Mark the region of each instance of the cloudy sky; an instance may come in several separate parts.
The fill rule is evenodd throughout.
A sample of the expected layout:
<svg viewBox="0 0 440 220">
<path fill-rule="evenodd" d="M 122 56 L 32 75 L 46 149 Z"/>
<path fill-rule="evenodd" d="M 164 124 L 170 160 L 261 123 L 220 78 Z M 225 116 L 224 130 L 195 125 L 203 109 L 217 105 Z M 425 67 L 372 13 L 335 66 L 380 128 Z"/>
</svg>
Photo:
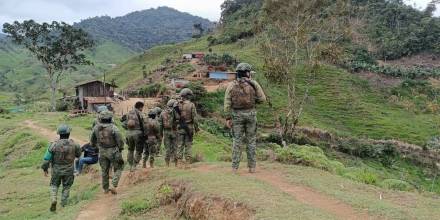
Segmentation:
<svg viewBox="0 0 440 220">
<path fill-rule="evenodd" d="M 85 18 L 103 15 L 108 15 L 113 17 L 117 16 L 121 16 L 133 11 L 141 10 L 161 6 L 167 6 L 215 21 L 219 19 L 220 15 L 220 5 L 225 0 L 0 0 L 0 24 L 17 20 L 33 19 L 40 22 L 53 20 L 62 21 L 69 23 L 77 22 Z M 415 4 L 423 9 L 430 0 L 405 0 L 411 4 Z M 440 15 L 440 10 L 438 10 L 436 15 Z"/>
</svg>

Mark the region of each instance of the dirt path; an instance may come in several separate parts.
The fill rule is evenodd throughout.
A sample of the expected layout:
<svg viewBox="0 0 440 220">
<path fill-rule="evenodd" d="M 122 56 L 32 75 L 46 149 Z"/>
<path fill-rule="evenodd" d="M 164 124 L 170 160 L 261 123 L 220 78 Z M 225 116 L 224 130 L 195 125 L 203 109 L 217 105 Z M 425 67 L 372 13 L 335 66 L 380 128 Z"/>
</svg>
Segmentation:
<svg viewBox="0 0 440 220">
<path fill-rule="evenodd" d="M 351 206 L 343 202 L 323 194 L 319 193 L 308 187 L 299 185 L 293 184 L 289 182 L 279 173 L 272 171 L 265 170 L 260 168 L 256 173 L 250 174 L 244 171 L 240 171 L 239 175 L 247 177 L 253 177 L 261 181 L 265 182 L 282 191 L 288 194 L 298 201 L 302 203 L 325 211 L 334 215 L 340 219 L 349 220 L 359 220 L 376 219 L 372 217 L 365 213 L 354 210 Z M 218 171 L 220 168 L 210 165 L 202 165 L 195 168 L 194 169 L 201 172 L 211 172 Z"/>
<path fill-rule="evenodd" d="M 27 127 L 33 130 L 43 136 L 49 139 L 49 141 L 57 140 L 58 136 L 55 131 L 53 131 L 38 125 L 34 122 L 31 120 L 30 120 L 23 121 Z M 73 137 L 70 138 L 79 144 L 82 145 L 86 143 L 87 143 L 87 141 L 79 138 Z"/>
</svg>

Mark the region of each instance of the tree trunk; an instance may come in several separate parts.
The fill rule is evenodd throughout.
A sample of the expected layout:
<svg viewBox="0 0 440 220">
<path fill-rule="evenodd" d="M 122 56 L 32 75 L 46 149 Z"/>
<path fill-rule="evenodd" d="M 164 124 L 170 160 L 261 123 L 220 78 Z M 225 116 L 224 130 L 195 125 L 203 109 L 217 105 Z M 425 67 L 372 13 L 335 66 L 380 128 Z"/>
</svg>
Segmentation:
<svg viewBox="0 0 440 220">
<path fill-rule="evenodd" d="M 54 75 L 52 74 L 50 70 L 48 70 L 49 74 L 50 87 L 51 95 L 51 103 L 50 101 L 51 107 L 51 112 L 55 112 L 56 110 L 56 91 L 57 83 L 55 79 L 54 80 Z"/>
</svg>

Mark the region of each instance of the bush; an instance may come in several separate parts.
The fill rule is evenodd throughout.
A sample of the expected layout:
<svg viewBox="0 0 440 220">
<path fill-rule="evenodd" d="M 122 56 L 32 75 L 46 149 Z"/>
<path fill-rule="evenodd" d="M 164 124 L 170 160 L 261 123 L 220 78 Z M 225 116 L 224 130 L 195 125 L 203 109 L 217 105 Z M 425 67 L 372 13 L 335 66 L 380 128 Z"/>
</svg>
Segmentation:
<svg viewBox="0 0 440 220">
<path fill-rule="evenodd" d="M 336 173 L 342 172 L 344 168 L 343 164 L 337 161 L 333 161 L 328 158 L 324 153 L 322 149 L 318 147 L 304 145 L 304 146 L 295 145 L 291 145 L 286 148 L 280 148 L 275 151 L 276 156 L 276 160 L 282 163 L 289 164 L 299 164 L 313 167 L 317 168 Z"/>
<path fill-rule="evenodd" d="M 350 168 L 346 170 L 346 172 L 342 175 L 353 180 L 363 183 L 367 184 L 374 185 L 378 182 L 378 176 L 377 174 L 372 172 L 365 168 Z"/>
<path fill-rule="evenodd" d="M 166 91 L 166 87 L 164 84 L 160 83 L 152 83 L 154 84 L 150 84 L 144 87 L 139 90 L 139 95 L 141 95 L 143 97 L 156 97 L 158 94 L 163 93 Z"/>
<path fill-rule="evenodd" d="M 395 146 L 390 143 L 382 144 L 373 144 L 367 141 L 351 138 L 353 139 L 343 139 L 338 145 L 338 150 L 345 153 L 362 158 L 368 158 L 377 159 L 382 162 L 383 165 L 387 166 L 391 166 L 394 162 L 395 159 L 399 154 Z"/>
<path fill-rule="evenodd" d="M 381 187 L 388 189 L 402 191 L 410 191 L 414 189 L 415 188 L 408 183 L 408 182 L 400 180 L 394 179 L 384 179 L 380 184 Z"/>
<path fill-rule="evenodd" d="M 127 215 L 133 215 L 140 214 L 146 212 L 150 210 L 156 206 L 155 202 L 148 200 L 141 200 L 137 201 L 126 201 L 122 203 L 122 214 Z"/>
<path fill-rule="evenodd" d="M 207 54 L 204 58 L 204 62 L 208 64 L 209 65 L 218 66 L 223 65 L 232 66 L 236 65 L 236 59 L 231 55 L 227 53 L 223 53 L 222 55 L 219 55 L 215 53 L 211 53 L 213 54 Z"/>
</svg>

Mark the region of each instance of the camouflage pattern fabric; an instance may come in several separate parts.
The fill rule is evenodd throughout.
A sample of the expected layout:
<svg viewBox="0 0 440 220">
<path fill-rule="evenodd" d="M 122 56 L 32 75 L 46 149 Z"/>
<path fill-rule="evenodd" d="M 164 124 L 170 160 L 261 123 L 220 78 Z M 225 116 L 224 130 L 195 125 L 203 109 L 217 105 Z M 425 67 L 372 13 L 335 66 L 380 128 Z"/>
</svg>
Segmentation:
<svg viewBox="0 0 440 220">
<path fill-rule="evenodd" d="M 163 132 L 163 138 L 164 146 L 166 151 L 165 156 L 165 160 L 168 164 L 171 161 L 176 161 L 177 159 L 177 134 L 175 130 L 167 129 L 166 128 Z"/>
<path fill-rule="evenodd" d="M 122 156 L 122 153 L 116 148 L 102 148 L 101 150 L 100 148 L 99 162 L 101 167 L 102 173 L 102 187 L 105 191 L 109 189 L 109 176 L 110 168 L 113 167 L 114 175 L 113 173 L 112 179 L 112 183 L 113 187 L 117 187 L 122 174 L 124 163 Z"/>
<path fill-rule="evenodd" d="M 127 130 L 126 138 L 128 147 L 127 159 L 130 166 L 133 167 L 137 165 L 141 159 L 143 150 L 144 150 L 145 142 L 144 134 L 139 130 Z"/>
<path fill-rule="evenodd" d="M 61 205 L 65 206 L 69 197 L 70 189 L 73 184 L 74 180 L 74 162 L 75 158 L 79 158 L 81 155 L 81 150 L 80 145 L 76 144 L 73 140 L 61 139 L 56 141 L 48 148 L 48 152 L 52 155 L 50 163 L 52 164 L 52 168 L 50 185 L 51 189 L 50 190 L 51 198 L 52 202 L 56 202 L 58 190 L 62 183 L 63 189 L 62 187 Z M 46 161 L 45 164 L 49 164 Z"/>
<path fill-rule="evenodd" d="M 192 149 L 194 129 L 194 125 L 191 123 L 192 124 L 187 124 L 190 134 L 184 129 L 179 129 L 177 133 L 178 135 L 177 140 L 178 144 L 177 151 L 177 159 L 182 160 L 184 157 L 187 162 L 191 162 L 192 158 Z"/>
<path fill-rule="evenodd" d="M 246 147 L 248 166 L 250 168 L 255 168 L 256 164 L 256 137 L 257 123 L 256 110 L 243 110 L 241 111 L 235 111 L 232 113 L 233 129 L 233 141 L 232 164 L 232 168 L 238 169 L 241 159 L 243 147 Z"/>
<path fill-rule="evenodd" d="M 147 138 L 145 145 L 144 152 L 144 156 L 143 160 L 144 162 L 148 160 L 149 157 L 150 159 L 150 164 L 154 162 L 154 157 L 156 156 L 159 151 L 160 144 L 159 141 L 161 140 L 160 131 L 160 126 L 159 121 L 155 118 L 147 118 L 144 124 L 145 130 L 146 128 L 146 133 L 145 135 Z"/>
</svg>

